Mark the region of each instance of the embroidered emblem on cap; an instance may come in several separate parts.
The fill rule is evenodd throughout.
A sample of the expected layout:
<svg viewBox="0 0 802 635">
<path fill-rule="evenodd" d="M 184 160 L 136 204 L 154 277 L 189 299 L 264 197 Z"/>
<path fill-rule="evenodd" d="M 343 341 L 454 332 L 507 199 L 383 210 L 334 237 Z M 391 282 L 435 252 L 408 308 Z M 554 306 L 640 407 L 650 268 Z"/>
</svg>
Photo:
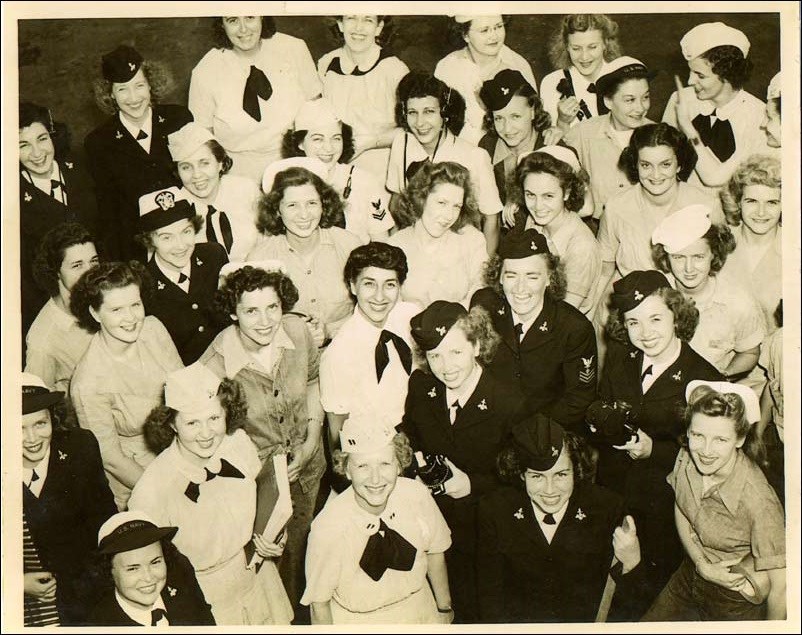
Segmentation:
<svg viewBox="0 0 802 635">
<path fill-rule="evenodd" d="M 559 455 L 559 449 L 555 447 L 552 447 L 552 449 L 551 453 L 553 457 L 555 457 Z"/>
<path fill-rule="evenodd" d="M 67 453 L 60 450 L 59 449 L 58 454 L 59 460 L 62 461 L 66 460 L 68 458 L 68 454 Z"/>
<path fill-rule="evenodd" d="M 633 294 L 635 300 L 638 301 L 642 300 L 644 297 L 645 296 L 636 289 Z"/>
<path fill-rule="evenodd" d="M 30 202 L 32 199 L 31 195 L 27 192 L 24 195 L 24 199 L 26 202 Z"/>
<path fill-rule="evenodd" d="M 481 410 L 487 410 L 488 408 L 486 401 L 486 399 L 482 399 L 482 400 L 478 405 L 477 407 Z"/>
<path fill-rule="evenodd" d="M 535 242 L 533 240 L 530 245 L 531 250 L 534 252 L 538 251 L 537 250 L 537 247 Z"/>
<path fill-rule="evenodd" d="M 165 211 L 174 207 L 175 205 L 175 197 L 171 192 L 167 191 L 163 191 L 156 195 L 155 202 Z"/>
<path fill-rule="evenodd" d="M 582 521 L 585 517 L 586 519 L 586 514 L 580 509 L 582 508 L 578 508 L 575 518 L 580 521 Z"/>
<path fill-rule="evenodd" d="M 119 140 L 123 138 L 122 132 L 118 130 L 116 133 L 115 137 Z"/>
<path fill-rule="evenodd" d="M 676 373 L 677 374 L 672 375 L 672 378 L 676 381 L 678 382 L 681 381 L 681 370 Z"/>
<path fill-rule="evenodd" d="M 513 515 L 514 517 L 520 520 L 524 519 L 523 509 L 521 506 Z"/>
<path fill-rule="evenodd" d="M 132 72 L 136 70 L 136 66 L 135 63 L 131 62 L 129 62 L 128 65 L 129 68 Z"/>
<path fill-rule="evenodd" d="M 447 330 L 445 326 L 439 326 L 435 328 L 435 330 L 441 337 L 445 336 Z"/>
<path fill-rule="evenodd" d="M 505 95 L 509 94 L 510 90 L 509 88 L 505 87 L 501 87 L 501 92 Z"/>
<path fill-rule="evenodd" d="M 429 397 L 434 398 L 437 396 L 436 390 L 437 389 L 433 387 L 428 393 Z"/>
</svg>

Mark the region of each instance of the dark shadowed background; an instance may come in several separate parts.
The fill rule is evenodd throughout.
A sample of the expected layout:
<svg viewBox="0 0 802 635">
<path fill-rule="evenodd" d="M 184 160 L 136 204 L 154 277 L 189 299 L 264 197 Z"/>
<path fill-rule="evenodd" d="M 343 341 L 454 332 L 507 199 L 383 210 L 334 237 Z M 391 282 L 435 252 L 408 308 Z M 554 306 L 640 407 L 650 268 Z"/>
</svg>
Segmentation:
<svg viewBox="0 0 802 635">
<path fill-rule="evenodd" d="M 67 123 L 72 133 L 73 150 L 81 152 L 83 137 L 106 117 L 95 105 L 91 88 L 93 80 L 100 75 L 100 56 L 122 43 L 135 46 L 145 58 L 166 62 L 175 76 L 176 88 L 166 101 L 186 104 L 191 70 L 211 46 L 211 18 L 182 18 L 162 18 L 23 20 L 19 22 L 20 98 L 50 107 L 54 118 Z M 661 71 L 652 83 L 651 119 L 660 120 L 669 95 L 674 90 L 673 75 L 677 74 L 687 82 L 687 66 L 680 52 L 679 40 L 691 27 L 703 22 L 722 21 L 745 32 L 751 43 L 750 57 L 755 70 L 744 88 L 764 100 L 767 84 L 780 67 L 780 19 L 777 13 L 705 14 L 619 14 L 614 16 L 620 27 L 620 38 L 625 54 L 638 58 L 653 69 Z M 445 16 L 394 16 L 395 36 L 390 44 L 390 49 L 412 68 L 433 70 L 437 61 L 451 50 L 444 37 L 447 21 Z M 510 22 L 506 43 L 530 61 L 538 83 L 552 69 L 547 54 L 549 40 L 559 24 L 561 15 L 516 15 Z M 330 34 L 327 19 L 320 16 L 280 16 L 276 20 L 278 30 L 305 39 L 315 61 L 338 45 Z"/>
</svg>

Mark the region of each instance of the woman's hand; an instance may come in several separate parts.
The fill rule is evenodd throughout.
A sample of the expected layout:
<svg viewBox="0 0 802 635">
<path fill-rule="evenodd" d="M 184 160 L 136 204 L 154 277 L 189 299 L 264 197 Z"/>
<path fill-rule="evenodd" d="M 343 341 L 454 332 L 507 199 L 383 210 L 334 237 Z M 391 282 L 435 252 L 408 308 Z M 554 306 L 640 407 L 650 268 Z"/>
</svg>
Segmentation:
<svg viewBox="0 0 802 635">
<path fill-rule="evenodd" d="M 502 221 L 505 227 L 512 228 L 515 224 L 515 214 L 518 212 L 519 208 L 518 204 L 509 200 L 504 206 L 502 213 Z"/>
<path fill-rule="evenodd" d="M 651 455 L 653 447 L 653 441 L 647 434 L 640 429 L 637 430 L 637 440 L 629 440 L 626 444 L 612 447 L 616 449 L 626 451 L 630 457 L 634 460 L 648 459 Z"/>
<path fill-rule="evenodd" d="M 689 139 L 698 137 L 698 133 L 692 123 L 692 119 L 690 115 L 690 104 L 687 99 L 683 98 L 683 92 L 684 88 L 681 80 L 676 74 L 674 77 L 677 97 L 676 108 L 677 123 L 679 128 Z"/>
<path fill-rule="evenodd" d="M 560 127 L 553 126 L 543 131 L 543 137 L 544 145 L 555 145 L 560 142 L 563 137 L 565 133 Z"/>
<path fill-rule="evenodd" d="M 280 558 L 286 545 L 286 528 L 280 535 L 276 543 L 267 542 L 261 535 L 255 533 L 253 536 L 254 545 L 257 553 L 263 558 Z"/>
<path fill-rule="evenodd" d="M 729 568 L 741 562 L 741 557 L 729 560 L 721 561 L 717 563 L 710 563 L 706 561 L 697 562 L 696 570 L 699 575 L 706 580 L 725 588 L 738 592 L 740 592 L 747 580 L 745 576 L 731 572 Z"/>
<path fill-rule="evenodd" d="M 580 106 L 579 102 L 575 96 L 570 96 L 565 98 L 560 99 L 557 106 L 558 110 L 558 122 L 565 124 L 570 124 L 575 119 L 578 112 L 579 112 Z"/>
<path fill-rule="evenodd" d="M 446 457 L 445 460 L 452 472 L 452 477 L 447 480 L 444 484 L 444 493 L 449 496 L 455 499 L 463 498 L 471 493 L 471 484 L 470 479 L 466 473 L 458 468 Z"/>
<path fill-rule="evenodd" d="M 33 597 L 42 602 L 54 601 L 57 587 L 55 576 L 50 572 L 42 571 L 24 573 L 24 594 Z"/>
<path fill-rule="evenodd" d="M 302 444 L 293 451 L 292 459 L 288 465 L 288 475 L 290 483 L 295 482 L 299 477 L 312 455 L 312 452 L 306 448 L 306 444 Z"/>
<path fill-rule="evenodd" d="M 627 515 L 624 520 L 621 526 L 616 528 L 613 533 L 613 541 L 614 555 L 623 564 L 623 573 L 626 574 L 637 566 L 640 562 L 641 558 L 641 554 L 639 541 L 634 520 L 631 515 Z"/>
</svg>

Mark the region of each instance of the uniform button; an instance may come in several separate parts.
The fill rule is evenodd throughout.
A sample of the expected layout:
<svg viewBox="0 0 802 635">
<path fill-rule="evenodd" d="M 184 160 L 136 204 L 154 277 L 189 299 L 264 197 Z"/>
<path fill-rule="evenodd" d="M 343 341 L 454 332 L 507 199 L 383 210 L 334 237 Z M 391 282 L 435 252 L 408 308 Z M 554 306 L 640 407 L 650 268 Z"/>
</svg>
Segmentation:
<svg viewBox="0 0 802 635">
<path fill-rule="evenodd" d="M 516 372 L 515 375 L 518 379 L 519 378 L 521 377 L 521 373 L 520 372 Z"/>
<path fill-rule="evenodd" d="M 283 423 L 284 422 L 284 418 L 283 416 L 279 418 L 279 423 Z M 289 442 L 288 443 L 289 445 Z"/>
<path fill-rule="evenodd" d="M 316 298 L 315 300 L 314 298 L 310 300 L 311 303 L 315 303 L 316 302 Z"/>
<path fill-rule="evenodd" d="M 198 327 L 198 332 L 202 332 L 201 333 L 205 331 L 205 327 L 201 325 L 201 326 Z"/>
<path fill-rule="evenodd" d="M 197 310 L 199 308 L 197 303 L 193 303 L 191 306 L 191 307 L 193 310 Z"/>
<path fill-rule="evenodd" d="M 311 275 L 312 274 L 312 270 L 307 270 L 306 273 L 307 275 Z"/>
<path fill-rule="evenodd" d="M 279 390 L 274 390 L 274 397 L 277 397 L 279 394 Z"/>
</svg>

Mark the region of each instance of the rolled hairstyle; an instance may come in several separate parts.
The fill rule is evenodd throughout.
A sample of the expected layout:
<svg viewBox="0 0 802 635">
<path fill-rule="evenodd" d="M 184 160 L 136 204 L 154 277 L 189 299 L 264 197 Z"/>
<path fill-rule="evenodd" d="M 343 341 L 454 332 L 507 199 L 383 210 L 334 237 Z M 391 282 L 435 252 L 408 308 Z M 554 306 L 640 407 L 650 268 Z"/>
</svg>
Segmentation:
<svg viewBox="0 0 802 635">
<path fill-rule="evenodd" d="M 745 187 L 752 185 L 762 185 L 770 188 L 781 189 L 782 185 L 782 175 L 780 159 L 767 155 L 754 154 L 750 156 L 736 169 L 726 187 L 720 190 L 720 198 L 727 223 L 732 226 L 739 226 L 741 222 L 741 201 Z"/>
<path fill-rule="evenodd" d="M 692 339 L 699 321 L 699 311 L 696 307 L 694 301 L 687 298 L 678 290 L 668 287 L 663 287 L 650 294 L 661 297 L 674 316 L 674 330 L 677 337 L 684 342 L 688 342 Z M 628 333 L 624 323 L 624 312 L 617 308 L 611 307 L 606 327 L 606 332 L 610 338 L 622 343 L 629 343 Z"/>
<path fill-rule="evenodd" d="M 595 466 L 593 458 L 593 452 L 584 439 L 569 431 L 564 431 L 563 450 L 568 452 L 574 474 L 575 488 L 583 483 L 590 483 L 593 479 L 595 471 Z M 511 437 L 497 455 L 496 468 L 500 479 L 504 482 L 519 488 L 526 489 L 522 477 L 528 469 L 514 440 Z"/>
<path fill-rule="evenodd" d="M 346 286 L 355 283 L 360 272 L 369 267 L 374 267 L 395 272 L 398 278 L 399 284 L 403 284 L 408 274 L 408 265 L 406 256 L 403 250 L 398 247 L 382 242 L 370 242 L 352 250 L 346 262 L 344 269 L 344 279 Z"/>
<path fill-rule="evenodd" d="M 559 30 L 554 33 L 551 40 L 549 51 L 549 59 L 555 69 L 570 68 L 571 62 L 567 49 L 568 43 L 568 36 L 574 33 L 595 30 L 601 31 L 605 47 L 604 60 L 608 62 L 621 56 L 623 52 L 618 39 L 619 28 L 616 22 L 606 15 L 602 14 L 571 14 L 563 17 Z"/>
<path fill-rule="evenodd" d="M 724 224 L 712 224 L 703 237 L 711 249 L 712 257 L 710 275 L 715 275 L 722 269 L 729 255 L 735 250 L 736 244 L 734 236 L 728 226 Z M 652 257 L 657 269 L 665 273 L 672 273 L 670 263 L 670 255 L 666 251 L 663 245 L 658 243 L 652 246 Z"/>
<path fill-rule="evenodd" d="M 472 24 L 472 20 L 461 23 L 457 22 L 453 17 L 447 17 L 447 29 L 446 38 L 451 50 L 458 50 L 467 46 L 465 38 Z M 509 28 L 510 20 L 510 15 L 501 15 L 505 29 Z"/>
<path fill-rule="evenodd" d="M 55 226 L 46 233 L 39 245 L 33 264 L 33 276 L 39 287 L 51 297 L 59 295 L 59 273 L 68 249 L 76 245 L 91 243 L 97 247 L 97 243 L 93 235 L 82 224 L 71 222 L 67 222 Z"/>
<path fill-rule="evenodd" d="M 68 127 L 62 122 L 54 121 L 51 111 L 47 108 L 30 102 L 21 102 L 19 105 L 19 131 L 36 123 L 40 123 L 47 131 L 50 135 L 54 148 L 54 156 L 57 161 L 62 160 L 69 151 L 70 145 L 70 136 Z"/>
<path fill-rule="evenodd" d="M 532 86 L 525 82 L 513 92 L 513 97 L 518 96 L 525 97 L 527 101 L 527 105 L 533 108 L 532 126 L 535 131 L 541 132 L 551 127 L 551 116 L 544 110 L 542 102 L 540 98 Z M 494 111 L 489 111 L 484 114 L 483 123 L 483 130 L 493 133 L 495 131 L 494 120 Z"/>
<path fill-rule="evenodd" d="M 567 282 L 564 265 L 558 255 L 549 253 L 547 254 L 538 254 L 546 259 L 549 278 L 549 285 L 545 288 L 545 293 L 554 300 L 564 300 L 567 288 Z M 495 291 L 501 299 L 505 298 L 501 282 L 501 272 L 503 265 L 503 259 L 496 254 L 490 258 L 484 266 L 483 277 L 484 283 Z"/>
<path fill-rule="evenodd" d="M 460 328 L 468 341 L 472 344 L 479 344 L 479 352 L 477 359 L 480 364 L 486 367 L 491 363 L 501 340 L 494 328 L 490 316 L 482 306 L 473 306 L 467 314 L 460 317 L 451 328 Z M 425 352 L 413 341 L 413 354 L 420 368 L 426 372 L 431 372 L 427 361 Z"/>
<path fill-rule="evenodd" d="M 663 122 L 654 124 L 647 124 L 633 130 L 628 146 L 622 151 L 617 165 L 626 175 L 631 184 L 639 183 L 638 165 L 640 149 L 647 147 L 667 146 L 672 149 L 678 162 L 679 170 L 677 176 L 678 180 L 685 182 L 694 170 L 698 157 L 691 143 L 683 133 L 669 124 Z"/>
<path fill-rule="evenodd" d="M 739 48 L 729 45 L 712 47 L 700 56 L 710 64 L 712 72 L 722 80 L 728 82 L 736 90 L 741 89 L 749 78 L 753 67 L 751 60 L 745 57 Z"/>
<path fill-rule="evenodd" d="M 100 331 L 100 325 L 92 316 L 89 309 L 99 310 L 103 302 L 104 294 L 108 291 L 133 285 L 137 286 L 144 301 L 151 283 L 150 276 L 142 263 L 133 260 L 128 262 L 111 262 L 101 263 L 84 273 L 71 290 L 70 309 L 81 327 L 92 334 Z"/>
<path fill-rule="evenodd" d="M 392 443 L 401 474 L 412 463 L 413 451 L 409 440 L 405 433 L 399 432 L 393 438 Z M 339 449 L 332 449 L 332 468 L 335 473 L 342 477 L 346 477 L 346 471 L 349 458 L 349 454 Z"/>
<path fill-rule="evenodd" d="M 376 44 L 384 48 L 389 44 L 395 34 L 395 27 L 392 16 L 388 15 L 376 15 L 379 24 L 383 23 L 383 27 L 379 35 L 375 38 Z M 336 16 L 329 16 L 327 20 L 330 34 L 340 47 L 345 45 L 344 35 L 339 29 L 337 22 L 346 16 L 338 15 Z"/>
<path fill-rule="evenodd" d="M 570 165 L 544 152 L 535 151 L 523 157 L 516 169 L 513 176 L 514 180 L 507 189 L 512 200 L 523 210 L 527 209 L 523 193 L 525 180 L 528 175 L 534 173 L 543 173 L 551 175 L 559 181 L 561 189 L 568 196 L 564 204 L 567 211 L 578 212 L 583 208 L 588 182 L 587 173 L 582 169 L 576 173 Z"/>
<path fill-rule="evenodd" d="M 232 49 L 233 45 L 229 39 L 223 27 L 223 20 L 225 16 L 218 16 L 211 19 L 211 23 L 212 43 L 215 48 L 222 49 Z M 261 28 L 260 39 L 270 39 L 276 32 L 275 19 L 271 16 L 261 16 Z"/>
<path fill-rule="evenodd" d="M 454 135 L 458 135 L 464 126 L 466 105 L 465 100 L 458 90 L 453 89 L 430 73 L 415 70 L 410 72 L 401 79 L 397 89 L 397 97 L 395 109 L 396 123 L 407 132 L 411 132 L 406 118 L 407 104 L 408 100 L 415 98 L 435 97 L 438 101 L 444 127 Z"/>
<path fill-rule="evenodd" d="M 283 312 L 291 311 L 297 302 L 299 297 L 298 291 L 291 279 L 286 275 L 277 271 L 268 271 L 249 265 L 247 265 L 228 274 L 224 279 L 215 296 L 215 307 L 220 314 L 226 318 L 236 313 L 236 307 L 244 293 L 269 287 L 273 289 L 280 301 Z"/>
<path fill-rule="evenodd" d="M 160 62 L 145 60 L 142 64 L 141 68 L 149 85 L 152 104 L 162 103 L 165 98 L 175 87 L 174 77 L 166 65 Z M 113 115 L 120 111 L 112 95 L 112 82 L 100 77 L 93 81 L 93 92 L 95 101 L 100 110 L 109 115 Z"/>
<path fill-rule="evenodd" d="M 304 152 L 300 147 L 308 134 L 308 130 L 296 130 L 291 128 L 286 130 L 282 138 L 282 143 L 281 152 L 282 158 L 287 158 L 299 156 L 306 156 Z M 355 151 L 353 129 L 349 124 L 340 121 L 341 130 L 343 141 L 343 151 L 337 163 L 348 163 L 353 157 Z"/>
</svg>

